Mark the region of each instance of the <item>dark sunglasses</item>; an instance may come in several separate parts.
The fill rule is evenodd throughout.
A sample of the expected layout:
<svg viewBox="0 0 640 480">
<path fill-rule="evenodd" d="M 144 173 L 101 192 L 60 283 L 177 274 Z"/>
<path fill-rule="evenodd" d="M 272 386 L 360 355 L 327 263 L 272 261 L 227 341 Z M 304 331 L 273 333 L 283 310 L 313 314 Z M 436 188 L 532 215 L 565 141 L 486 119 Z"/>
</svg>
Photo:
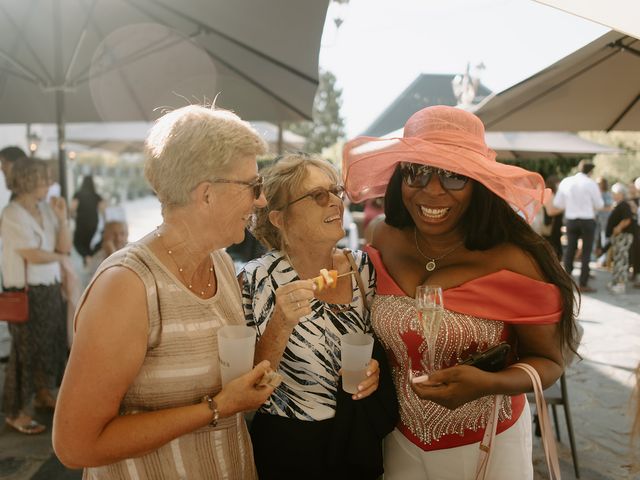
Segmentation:
<svg viewBox="0 0 640 480">
<path fill-rule="evenodd" d="M 328 205 L 330 197 L 329 194 L 332 194 L 341 200 L 344 198 L 344 187 L 340 185 L 336 185 L 328 189 L 321 187 L 315 188 L 298 198 L 286 204 L 285 207 L 287 207 L 304 199 L 308 197 L 312 198 L 318 206 L 324 207 Z"/>
<path fill-rule="evenodd" d="M 253 189 L 253 193 L 255 200 L 259 199 L 262 193 L 263 189 L 263 177 L 259 174 L 255 179 L 251 181 L 246 181 L 225 179 L 215 178 L 210 180 L 211 184 L 212 183 L 239 184 L 248 186 Z"/>
<path fill-rule="evenodd" d="M 442 187 L 447 190 L 460 190 L 464 188 L 468 181 L 469 177 L 445 170 L 422 164 L 408 163 L 402 163 L 400 168 L 403 180 L 406 185 L 413 188 L 424 188 L 429 182 L 433 174 L 436 173 Z"/>
</svg>

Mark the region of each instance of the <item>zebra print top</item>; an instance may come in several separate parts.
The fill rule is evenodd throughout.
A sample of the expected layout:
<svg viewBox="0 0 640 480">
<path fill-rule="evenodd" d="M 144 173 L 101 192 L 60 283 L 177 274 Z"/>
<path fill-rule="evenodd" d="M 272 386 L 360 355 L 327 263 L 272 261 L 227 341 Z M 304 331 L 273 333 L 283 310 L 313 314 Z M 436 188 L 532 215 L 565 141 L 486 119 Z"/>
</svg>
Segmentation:
<svg viewBox="0 0 640 480">
<path fill-rule="evenodd" d="M 331 418 L 335 415 L 336 395 L 339 387 L 340 351 L 340 337 L 343 333 L 372 331 L 369 315 L 364 306 L 355 276 L 350 276 L 353 290 L 352 301 L 348 304 L 330 304 L 314 298 L 311 302 L 312 314 L 302 318 L 291 334 L 279 365 L 279 371 L 285 379 L 261 408 L 259 412 L 301 420 L 314 421 Z M 258 339 L 264 331 L 275 307 L 275 291 L 279 286 L 300 279 L 281 251 L 270 251 L 262 257 L 248 263 L 240 275 L 243 281 L 243 306 L 247 324 L 256 328 Z M 371 303 L 375 286 L 375 272 L 367 254 L 360 251 L 354 251 L 353 255 L 364 284 L 367 300 Z"/>
</svg>

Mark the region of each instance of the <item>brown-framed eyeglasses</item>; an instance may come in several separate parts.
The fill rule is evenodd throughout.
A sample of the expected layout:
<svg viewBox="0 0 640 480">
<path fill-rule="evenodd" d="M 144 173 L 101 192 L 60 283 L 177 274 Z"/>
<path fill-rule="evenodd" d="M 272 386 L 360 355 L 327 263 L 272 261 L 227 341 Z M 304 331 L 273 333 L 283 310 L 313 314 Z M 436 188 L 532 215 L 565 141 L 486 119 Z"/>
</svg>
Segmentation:
<svg viewBox="0 0 640 480">
<path fill-rule="evenodd" d="M 264 181 L 262 175 L 258 175 L 254 180 L 250 181 L 233 180 L 229 179 L 216 178 L 209 180 L 212 183 L 239 184 L 252 188 L 254 197 L 256 200 L 260 198 L 261 194 L 262 194 Z"/>
<path fill-rule="evenodd" d="M 336 185 L 330 188 L 318 187 L 313 189 L 301 196 L 285 205 L 285 208 L 294 204 L 308 197 L 314 200 L 317 205 L 323 207 L 328 205 L 331 193 L 333 195 L 342 201 L 344 197 L 344 187 L 341 185 Z"/>
</svg>

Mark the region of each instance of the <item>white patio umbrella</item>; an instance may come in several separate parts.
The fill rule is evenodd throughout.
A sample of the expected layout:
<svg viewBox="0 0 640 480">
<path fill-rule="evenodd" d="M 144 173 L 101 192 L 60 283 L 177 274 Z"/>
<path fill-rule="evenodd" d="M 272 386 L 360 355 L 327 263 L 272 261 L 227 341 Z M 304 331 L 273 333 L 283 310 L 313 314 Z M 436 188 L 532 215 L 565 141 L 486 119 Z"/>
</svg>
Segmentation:
<svg viewBox="0 0 640 480">
<path fill-rule="evenodd" d="M 489 98 L 473 111 L 484 121 L 487 131 L 531 131 L 640 130 L 640 40 L 617 32 L 612 31 L 529 78 Z"/>
<path fill-rule="evenodd" d="M 580 0 L 534 0 L 540 3 L 556 8 L 603 25 L 617 31 L 634 37 L 640 40 L 640 3 L 636 0 L 594 0 L 590 1 Z"/>
<path fill-rule="evenodd" d="M 318 79 L 319 45 L 329 0 L 182 0 L 178 2 L 170 0 L 5 0 L 0 3 L 0 123 L 57 123 L 58 129 L 61 174 L 65 171 L 64 158 L 65 122 L 108 121 L 152 121 L 166 108 L 173 108 L 194 102 L 211 101 L 219 94 L 215 104 L 232 109 L 245 119 L 278 122 L 310 118 Z"/>
<path fill-rule="evenodd" d="M 67 141 L 86 146 L 92 149 L 98 149 L 110 151 L 116 153 L 130 153 L 143 151 L 144 141 L 152 125 L 148 122 L 107 122 L 105 123 L 78 123 L 68 124 L 66 130 Z M 271 123 L 258 121 L 250 122 L 268 144 L 272 152 L 277 152 L 280 132 L 279 127 Z M 282 130 L 283 149 L 302 149 L 306 139 L 288 130 Z"/>
<path fill-rule="evenodd" d="M 573 158 L 581 156 L 591 156 L 597 154 L 604 154 L 621 153 L 620 149 L 590 141 L 568 132 L 486 132 L 486 141 L 489 147 L 496 151 L 499 159 L 529 159 L 552 158 Z"/>
</svg>

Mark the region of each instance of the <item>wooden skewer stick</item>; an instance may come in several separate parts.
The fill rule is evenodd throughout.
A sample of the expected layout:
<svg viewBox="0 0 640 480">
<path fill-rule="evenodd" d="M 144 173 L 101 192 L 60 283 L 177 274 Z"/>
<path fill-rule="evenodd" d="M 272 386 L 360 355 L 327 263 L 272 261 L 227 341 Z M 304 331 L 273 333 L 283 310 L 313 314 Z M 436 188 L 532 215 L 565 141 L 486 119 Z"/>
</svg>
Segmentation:
<svg viewBox="0 0 640 480">
<path fill-rule="evenodd" d="M 351 271 L 338 275 L 337 276 L 336 278 L 340 278 L 346 276 L 355 274 L 356 272 L 355 273 L 352 269 Z"/>
</svg>

